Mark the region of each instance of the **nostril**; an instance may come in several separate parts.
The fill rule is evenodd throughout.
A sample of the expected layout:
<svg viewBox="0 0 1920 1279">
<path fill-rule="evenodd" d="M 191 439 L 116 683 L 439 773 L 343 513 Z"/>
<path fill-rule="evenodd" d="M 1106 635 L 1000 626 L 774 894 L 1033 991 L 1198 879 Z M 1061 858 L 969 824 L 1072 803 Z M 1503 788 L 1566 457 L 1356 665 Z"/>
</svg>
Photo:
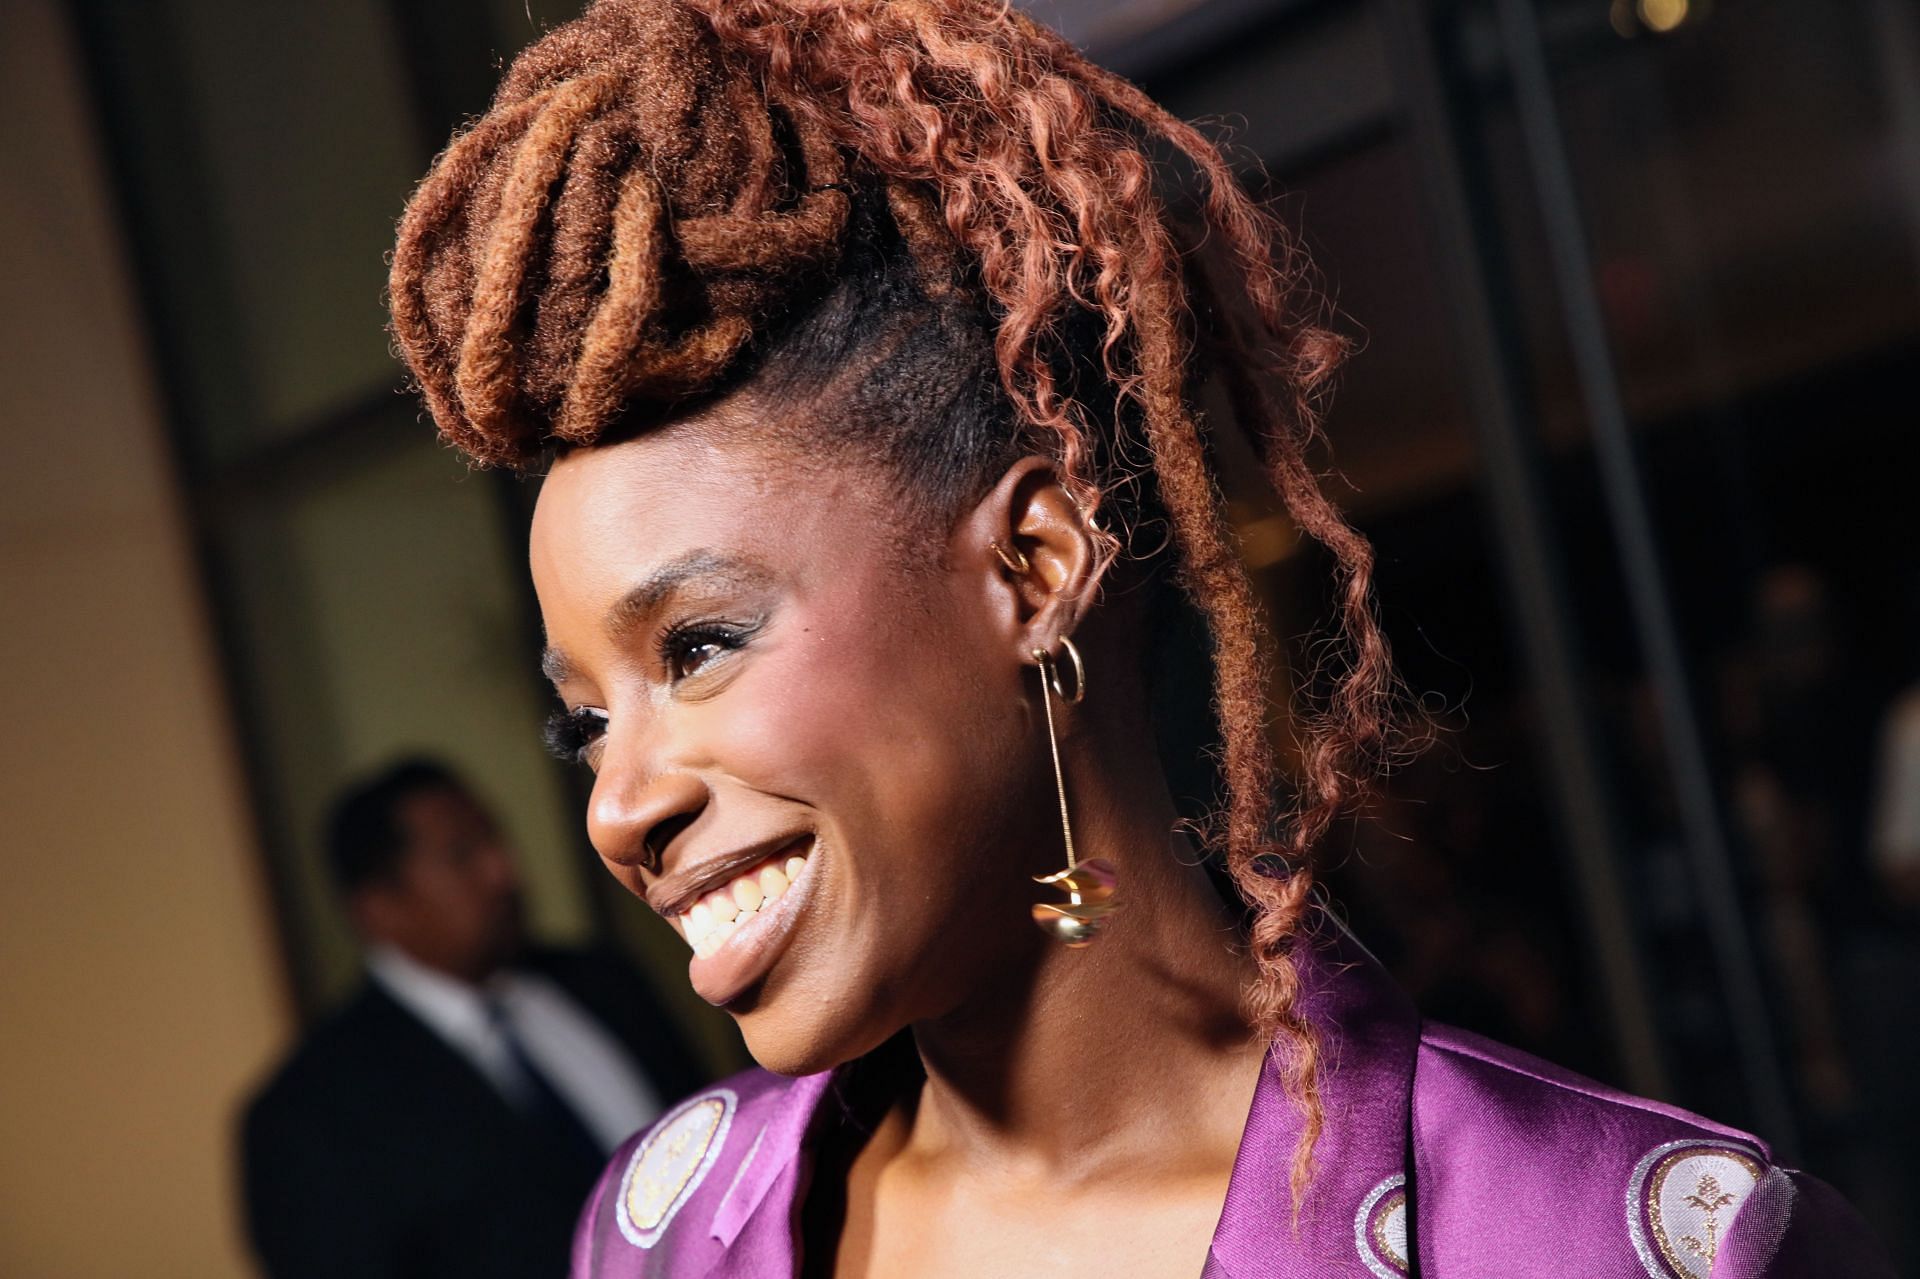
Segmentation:
<svg viewBox="0 0 1920 1279">
<path fill-rule="evenodd" d="M 596 779 L 589 807 L 589 833 L 595 847 L 609 863 L 654 874 L 662 869 L 665 855 L 675 837 L 703 811 L 709 799 L 704 781 L 686 771 L 669 771 L 647 775 L 630 766 L 628 759 L 619 753 L 609 755 Z"/>
<path fill-rule="evenodd" d="M 654 824 L 646 833 L 642 841 L 644 858 L 643 867 L 651 873 L 659 873 L 662 867 L 665 850 L 677 835 L 693 822 L 694 814 L 682 814 L 664 819 Z"/>
</svg>

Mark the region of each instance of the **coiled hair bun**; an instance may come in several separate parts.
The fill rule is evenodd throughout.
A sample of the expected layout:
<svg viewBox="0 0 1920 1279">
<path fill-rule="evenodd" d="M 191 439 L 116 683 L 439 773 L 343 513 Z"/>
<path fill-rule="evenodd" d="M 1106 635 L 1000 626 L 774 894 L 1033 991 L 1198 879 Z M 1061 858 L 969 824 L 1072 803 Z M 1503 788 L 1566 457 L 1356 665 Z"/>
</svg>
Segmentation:
<svg viewBox="0 0 1920 1279">
<path fill-rule="evenodd" d="M 667 3 L 604 3 L 532 46 L 513 64 L 488 113 L 448 147 L 408 204 L 392 264 L 392 329 L 444 436 L 481 464 L 529 465 L 550 438 L 572 444 L 593 444 L 622 413 L 675 402 L 715 384 L 775 305 L 792 300 L 804 280 L 818 287 L 838 258 L 852 207 L 845 154 L 822 129 L 763 93 L 740 59 L 726 59 L 712 30 L 689 8 Z"/>
</svg>

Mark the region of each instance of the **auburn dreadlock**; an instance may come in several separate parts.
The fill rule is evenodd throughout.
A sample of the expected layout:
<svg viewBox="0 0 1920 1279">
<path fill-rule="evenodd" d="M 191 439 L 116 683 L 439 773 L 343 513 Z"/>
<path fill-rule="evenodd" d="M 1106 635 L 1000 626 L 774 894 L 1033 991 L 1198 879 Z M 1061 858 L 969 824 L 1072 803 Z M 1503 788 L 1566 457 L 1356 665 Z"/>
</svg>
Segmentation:
<svg viewBox="0 0 1920 1279">
<path fill-rule="evenodd" d="M 1291 235 L 1243 189 L 1217 147 L 1121 78 L 1090 63 L 1061 37 L 995 0 L 603 0 L 518 55 L 487 112 L 451 142 L 412 197 L 401 224 L 390 280 L 392 329 L 443 435 L 482 465 L 536 466 L 549 451 L 606 442 L 668 418 L 772 362 L 810 308 L 858 312 L 844 286 L 888 239 L 911 261 L 913 287 L 863 286 L 901 333 L 930 317 L 946 359 L 977 359 L 1001 428 L 959 468 L 978 484 L 1021 448 L 1043 448 L 1089 514 L 1132 482 L 1135 457 L 1171 534 L 1179 584 L 1209 630 L 1226 808 L 1203 833 L 1252 909 L 1250 943 L 1262 977 L 1248 999 L 1256 1023 L 1289 1046 L 1283 1069 L 1307 1120 L 1292 1180 L 1298 1204 L 1320 1126 L 1317 1041 L 1297 1009 L 1297 975 L 1289 953 L 1312 883 L 1310 852 L 1359 794 L 1394 732 L 1392 663 L 1371 608 L 1371 548 L 1320 491 L 1307 455 L 1317 436 L 1316 399 L 1346 346 L 1306 312 L 1305 263 Z M 1224 372 L 1235 406 L 1294 522 L 1332 552 L 1344 653 L 1321 711 L 1306 721 L 1298 802 L 1283 806 L 1268 723 L 1269 637 L 1232 536 L 1188 380 L 1207 357 Z M 1199 176 L 1201 233 L 1229 253 L 1238 296 L 1213 306 L 1194 252 L 1156 188 L 1155 153 L 1179 154 Z M 940 375 L 947 409 L 908 449 L 926 460 L 943 455 L 942 421 L 981 422 L 962 367 Z M 1134 522 L 1097 530 L 1103 557 L 1125 553 Z M 884 382 L 890 355 L 867 353 Z"/>
</svg>

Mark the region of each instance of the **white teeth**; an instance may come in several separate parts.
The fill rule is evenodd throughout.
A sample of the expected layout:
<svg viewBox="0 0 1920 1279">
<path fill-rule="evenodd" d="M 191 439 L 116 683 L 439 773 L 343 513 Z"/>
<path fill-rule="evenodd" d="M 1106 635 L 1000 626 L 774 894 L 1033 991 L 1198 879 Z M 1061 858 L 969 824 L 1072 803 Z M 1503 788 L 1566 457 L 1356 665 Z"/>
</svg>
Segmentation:
<svg viewBox="0 0 1920 1279">
<path fill-rule="evenodd" d="M 805 856 L 792 855 L 779 862 L 770 860 L 746 871 L 725 886 L 707 895 L 678 917 L 683 935 L 697 957 L 705 957 L 717 951 L 735 931 L 747 924 L 761 908 L 783 896 L 806 865 Z"/>
<path fill-rule="evenodd" d="M 693 908 L 682 916 L 686 939 L 698 952 L 702 941 L 711 931 L 715 922 L 711 907 L 704 901 L 695 904 Z"/>
</svg>

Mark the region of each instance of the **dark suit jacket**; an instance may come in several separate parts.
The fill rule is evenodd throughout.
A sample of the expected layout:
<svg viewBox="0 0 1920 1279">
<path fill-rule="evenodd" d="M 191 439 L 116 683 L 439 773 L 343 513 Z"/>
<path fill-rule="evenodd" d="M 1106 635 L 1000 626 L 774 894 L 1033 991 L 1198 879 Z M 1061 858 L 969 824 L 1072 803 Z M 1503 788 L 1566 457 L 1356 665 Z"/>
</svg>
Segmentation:
<svg viewBox="0 0 1920 1279">
<path fill-rule="evenodd" d="M 246 1109 L 242 1129 L 246 1209 L 254 1247 L 271 1279 L 418 1279 L 457 1275 L 464 1279 L 532 1279 L 564 1275 L 574 1222 L 599 1170 L 520 1116 L 463 1056 L 370 980 L 348 1003 L 317 1026 Z M 553 980 L 625 1044 L 665 1105 L 704 1083 L 666 1017 L 631 966 L 611 954 L 543 949 L 522 962 Z"/>
</svg>

